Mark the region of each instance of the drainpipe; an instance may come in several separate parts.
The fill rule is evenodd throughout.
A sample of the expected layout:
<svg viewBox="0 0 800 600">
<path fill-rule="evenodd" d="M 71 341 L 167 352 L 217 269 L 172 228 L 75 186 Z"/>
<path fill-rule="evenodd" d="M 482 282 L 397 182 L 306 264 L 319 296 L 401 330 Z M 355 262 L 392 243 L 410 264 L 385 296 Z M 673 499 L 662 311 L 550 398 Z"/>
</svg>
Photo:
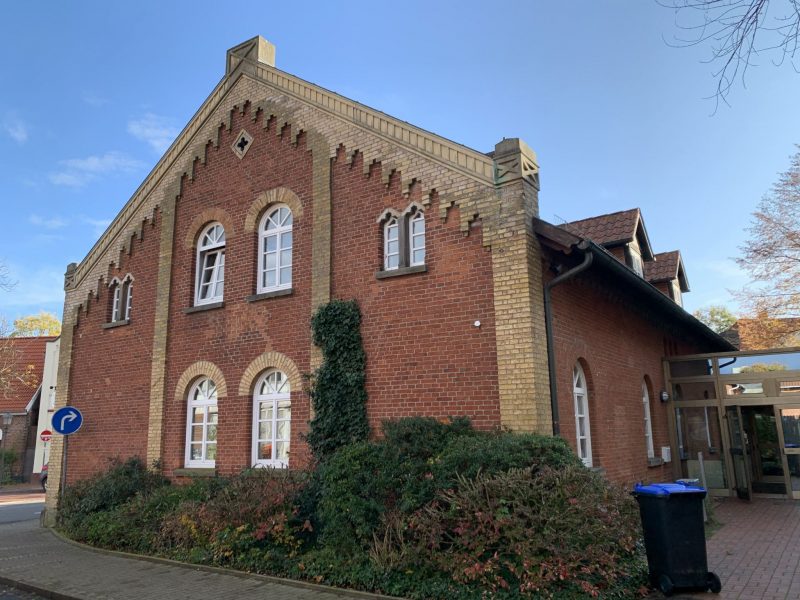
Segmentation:
<svg viewBox="0 0 800 600">
<path fill-rule="evenodd" d="M 589 245 L 583 240 L 577 247 L 585 252 L 583 263 L 559 275 L 544 286 L 544 302 L 546 337 L 551 406 L 553 429 L 553 436 L 560 436 L 560 427 L 557 394 L 556 371 L 556 361 L 554 349 L 552 318 L 552 310 L 551 289 L 557 285 L 571 278 L 588 269 L 593 261 L 593 253 L 588 250 Z"/>
</svg>

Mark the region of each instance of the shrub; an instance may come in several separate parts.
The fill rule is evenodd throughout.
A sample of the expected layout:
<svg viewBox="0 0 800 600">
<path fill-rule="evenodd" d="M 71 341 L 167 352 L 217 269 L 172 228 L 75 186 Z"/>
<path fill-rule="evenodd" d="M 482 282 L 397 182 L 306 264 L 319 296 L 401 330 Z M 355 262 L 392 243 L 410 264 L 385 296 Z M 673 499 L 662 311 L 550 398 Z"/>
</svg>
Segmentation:
<svg viewBox="0 0 800 600">
<path fill-rule="evenodd" d="M 15 451 L 7 449 L 0 449 L 0 465 L 2 465 L 2 470 L 0 470 L 0 484 L 11 482 L 11 476 L 14 466 L 18 459 L 17 453 Z"/>
<path fill-rule="evenodd" d="M 558 592 L 565 596 L 588 597 L 611 591 L 631 590 L 631 596 L 643 582 L 637 541 L 640 537 L 638 513 L 635 503 L 625 491 L 607 483 L 603 478 L 578 464 L 559 469 L 550 467 L 518 469 L 492 475 L 480 474 L 474 479 L 459 478 L 455 489 L 439 491 L 435 501 L 419 511 L 411 520 L 409 532 L 416 560 L 451 575 L 456 582 L 478 586 L 493 593 L 505 592 L 531 597 Z"/>
<path fill-rule="evenodd" d="M 82 539 L 84 521 L 94 513 L 113 510 L 137 494 L 146 495 L 158 488 L 169 484 L 169 481 L 159 474 L 148 470 L 141 458 L 133 457 L 123 462 L 118 459 L 112 460 L 110 468 L 105 472 L 68 487 L 59 506 L 59 525 L 70 535 Z"/>
</svg>

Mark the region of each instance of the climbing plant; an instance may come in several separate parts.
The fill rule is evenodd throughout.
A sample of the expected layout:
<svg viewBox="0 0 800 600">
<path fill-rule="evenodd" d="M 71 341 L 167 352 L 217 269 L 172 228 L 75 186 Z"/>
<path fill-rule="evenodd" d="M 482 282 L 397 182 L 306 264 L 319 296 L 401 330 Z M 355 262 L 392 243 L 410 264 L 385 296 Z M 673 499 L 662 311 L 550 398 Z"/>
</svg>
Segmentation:
<svg viewBox="0 0 800 600">
<path fill-rule="evenodd" d="M 368 439 L 369 430 L 366 412 L 365 364 L 366 360 L 360 331 L 361 315 L 358 305 L 355 301 L 334 300 L 318 309 L 312 319 L 313 341 L 323 352 L 323 363 L 312 376 L 310 392 L 314 410 L 314 418 L 311 422 L 307 440 L 315 457 L 322 462 L 343 446 Z"/>
</svg>

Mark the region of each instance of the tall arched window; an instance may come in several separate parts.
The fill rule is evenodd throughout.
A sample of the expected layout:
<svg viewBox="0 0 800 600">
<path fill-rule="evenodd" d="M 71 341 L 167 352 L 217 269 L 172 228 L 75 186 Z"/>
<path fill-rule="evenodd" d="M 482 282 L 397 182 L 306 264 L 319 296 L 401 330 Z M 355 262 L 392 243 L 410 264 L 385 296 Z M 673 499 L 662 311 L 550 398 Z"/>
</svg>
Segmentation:
<svg viewBox="0 0 800 600">
<path fill-rule="evenodd" d="M 212 223 L 205 228 L 200 236 L 197 247 L 197 268 L 195 294 L 195 305 L 200 305 L 223 301 L 225 254 L 225 246 L 226 242 L 224 228 L 220 223 Z"/>
<path fill-rule="evenodd" d="M 264 216 L 259 229 L 259 279 L 257 289 L 259 293 L 291 288 L 292 284 L 292 275 L 293 219 L 291 210 L 285 205 L 278 205 L 270 208 Z"/>
<path fill-rule="evenodd" d="M 111 309 L 110 322 L 116 322 L 121 320 L 122 290 L 122 286 L 119 280 L 115 277 L 109 285 L 111 296 L 112 305 Z"/>
<path fill-rule="evenodd" d="M 131 315 L 133 286 L 133 279 L 132 275 L 128 274 L 121 283 L 116 277 L 112 280 L 109 286 L 111 294 L 111 306 L 110 323 L 118 323 L 122 321 L 128 321 Z"/>
<path fill-rule="evenodd" d="M 253 404 L 253 440 L 252 461 L 254 466 L 287 467 L 289 458 L 291 418 L 290 384 L 285 374 L 281 371 L 273 370 L 265 373 L 256 383 Z"/>
<path fill-rule="evenodd" d="M 651 459 L 655 458 L 655 454 L 652 428 L 651 415 L 650 400 L 648 388 L 646 380 L 643 380 L 642 385 L 642 400 L 643 404 L 644 426 L 647 455 L 648 459 Z"/>
<path fill-rule="evenodd" d="M 214 381 L 206 377 L 198 380 L 191 386 L 188 396 L 186 450 L 185 463 L 187 467 L 214 467 L 216 458 L 218 415 L 217 402 L 217 389 Z"/>
<path fill-rule="evenodd" d="M 573 389 L 574 407 L 576 426 L 576 442 L 578 454 L 580 458 L 587 467 L 593 466 L 592 455 L 589 411 L 588 390 L 586 379 L 583 369 L 580 363 L 576 363 L 573 369 Z"/>
<path fill-rule="evenodd" d="M 399 268 L 400 264 L 400 249 L 399 226 L 397 217 L 391 217 L 384 225 L 384 270 L 391 270 Z"/>
</svg>

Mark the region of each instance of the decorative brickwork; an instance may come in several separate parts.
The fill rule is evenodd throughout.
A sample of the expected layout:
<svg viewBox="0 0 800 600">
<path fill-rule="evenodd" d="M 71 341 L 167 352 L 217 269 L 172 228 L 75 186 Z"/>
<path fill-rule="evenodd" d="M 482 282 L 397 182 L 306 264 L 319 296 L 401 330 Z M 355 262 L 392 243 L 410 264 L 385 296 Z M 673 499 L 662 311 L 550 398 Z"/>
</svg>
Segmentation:
<svg viewBox="0 0 800 600">
<path fill-rule="evenodd" d="M 260 194 L 253 202 L 248 210 L 245 219 L 244 232 L 252 232 L 256 231 L 257 224 L 265 209 L 271 205 L 280 203 L 285 204 L 290 208 L 295 219 L 299 219 L 303 217 L 303 209 L 301 201 L 294 192 L 289 189 L 284 187 L 280 187 Z"/>
<path fill-rule="evenodd" d="M 292 391 L 300 391 L 302 388 L 302 378 L 300 372 L 294 362 L 287 356 L 278 352 L 270 351 L 259 356 L 249 364 L 241 378 L 238 391 L 238 396 L 248 396 L 253 394 L 253 386 L 257 378 L 265 371 L 269 369 L 276 369 L 283 372 L 287 377 Z"/>
<path fill-rule="evenodd" d="M 198 238 L 204 226 L 215 221 L 221 223 L 225 231 L 226 240 L 234 237 L 236 233 L 236 228 L 230 216 L 224 209 L 218 208 L 209 208 L 204 210 L 194 218 L 184 238 L 184 247 L 187 249 L 192 249 L 196 247 Z"/>
<path fill-rule="evenodd" d="M 208 361 L 197 361 L 188 367 L 181 375 L 175 387 L 175 397 L 176 401 L 180 401 L 184 400 L 191 384 L 197 379 L 201 377 L 209 377 L 216 385 L 218 399 L 227 397 L 227 385 L 222 371 L 215 365 Z"/>
</svg>

